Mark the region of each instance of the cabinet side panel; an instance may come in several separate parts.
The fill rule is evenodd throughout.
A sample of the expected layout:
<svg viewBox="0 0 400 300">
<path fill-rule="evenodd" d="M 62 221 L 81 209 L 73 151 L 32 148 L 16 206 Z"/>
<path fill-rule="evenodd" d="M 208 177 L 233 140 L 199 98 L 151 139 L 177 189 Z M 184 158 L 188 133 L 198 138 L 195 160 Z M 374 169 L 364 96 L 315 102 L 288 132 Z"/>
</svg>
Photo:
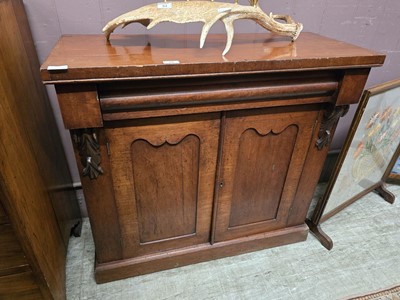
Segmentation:
<svg viewBox="0 0 400 300">
<path fill-rule="evenodd" d="M 170 238 L 195 233 L 199 165 L 200 143 L 199 138 L 193 135 L 189 135 L 176 145 L 171 145 L 167 143 L 157 147 L 143 140 L 137 140 L 132 145 L 131 150 L 134 185 L 139 224 L 140 242 L 142 243 Z"/>
<path fill-rule="evenodd" d="M 292 125 L 287 128 L 282 132 L 277 134 L 273 132 L 263 136 L 253 129 L 246 130 L 242 135 L 239 142 L 238 161 L 235 172 L 232 199 L 232 206 L 229 226 L 231 227 L 275 219 L 276 217 L 282 194 L 284 185 L 296 139 L 298 130 L 298 126 Z"/>
<path fill-rule="evenodd" d="M 106 139 L 103 130 L 98 130 L 97 134 L 99 145 L 99 152 L 101 159 L 100 165 L 105 172 L 96 179 L 90 179 L 89 176 L 83 176 L 83 172 L 84 166 L 81 161 L 80 151 L 75 143 L 74 148 L 78 169 L 80 173 L 82 185 L 92 230 L 96 251 L 96 262 L 102 263 L 122 259 L 121 240 L 117 209 L 114 198 L 114 189 Z M 72 136 L 75 134 L 72 131 Z"/>
<path fill-rule="evenodd" d="M 296 198 L 287 222 L 288 226 L 295 226 L 303 223 L 305 219 L 317 185 L 323 166 L 329 150 L 329 145 L 325 146 L 320 151 L 313 142 L 308 151 L 307 157 L 297 191 L 296 192 Z M 324 111 L 321 111 L 318 120 L 318 124 L 314 131 L 312 141 L 316 141 L 323 121 Z M 335 136 L 334 135 L 337 123 L 331 129 L 331 137 Z"/>
</svg>

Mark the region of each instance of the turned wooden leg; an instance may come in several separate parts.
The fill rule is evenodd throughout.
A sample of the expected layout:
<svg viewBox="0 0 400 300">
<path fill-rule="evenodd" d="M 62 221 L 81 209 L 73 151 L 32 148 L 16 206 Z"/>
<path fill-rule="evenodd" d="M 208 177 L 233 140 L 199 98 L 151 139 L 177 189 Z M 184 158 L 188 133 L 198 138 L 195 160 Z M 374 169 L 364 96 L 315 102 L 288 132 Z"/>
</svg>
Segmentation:
<svg viewBox="0 0 400 300">
<path fill-rule="evenodd" d="M 393 204 L 395 200 L 395 195 L 388 190 L 384 184 L 379 185 L 374 191 L 380 195 L 384 200 L 391 204 Z"/>
<path fill-rule="evenodd" d="M 326 249 L 331 250 L 333 246 L 333 242 L 331 238 L 321 229 L 320 225 L 318 225 L 314 224 L 311 220 L 307 219 L 306 218 L 306 223 L 308 226 L 311 232 L 320 242 Z"/>
</svg>

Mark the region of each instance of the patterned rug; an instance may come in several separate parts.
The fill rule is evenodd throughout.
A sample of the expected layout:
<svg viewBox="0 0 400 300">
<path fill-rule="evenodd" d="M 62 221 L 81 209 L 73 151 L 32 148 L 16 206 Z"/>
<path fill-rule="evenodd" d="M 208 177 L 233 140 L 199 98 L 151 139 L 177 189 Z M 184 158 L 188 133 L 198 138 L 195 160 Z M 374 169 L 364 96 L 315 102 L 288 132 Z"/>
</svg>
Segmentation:
<svg viewBox="0 0 400 300">
<path fill-rule="evenodd" d="M 400 300 L 400 286 L 397 286 L 371 293 L 366 295 L 349 298 L 345 299 L 348 300 Z"/>
</svg>

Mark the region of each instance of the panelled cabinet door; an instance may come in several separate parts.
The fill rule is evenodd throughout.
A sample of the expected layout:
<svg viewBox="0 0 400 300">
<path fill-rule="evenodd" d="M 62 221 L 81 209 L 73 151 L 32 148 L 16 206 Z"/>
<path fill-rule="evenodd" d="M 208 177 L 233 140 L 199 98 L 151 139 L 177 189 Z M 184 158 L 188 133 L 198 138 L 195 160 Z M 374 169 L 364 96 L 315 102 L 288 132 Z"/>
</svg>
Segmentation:
<svg viewBox="0 0 400 300">
<path fill-rule="evenodd" d="M 310 108 L 294 108 L 241 111 L 227 113 L 225 120 L 220 174 L 218 179 L 219 188 L 217 198 L 217 214 L 215 238 L 216 242 L 274 230 L 285 227 L 295 195 L 318 114 L 318 110 L 314 110 Z"/>
<path fill-rule="evenodd" d="M 218 148 L 220 114 L 209 114 L 181 117 L 157 118 L 138 121 L 124 122 L 124 127 L 106 128 L 106 135 L 109 143 L 110 159 L 121 233 L 123 254 L 124 258 L 132 257 L 209 242 L 212 211 L 213 192 Z"/>
</svg>

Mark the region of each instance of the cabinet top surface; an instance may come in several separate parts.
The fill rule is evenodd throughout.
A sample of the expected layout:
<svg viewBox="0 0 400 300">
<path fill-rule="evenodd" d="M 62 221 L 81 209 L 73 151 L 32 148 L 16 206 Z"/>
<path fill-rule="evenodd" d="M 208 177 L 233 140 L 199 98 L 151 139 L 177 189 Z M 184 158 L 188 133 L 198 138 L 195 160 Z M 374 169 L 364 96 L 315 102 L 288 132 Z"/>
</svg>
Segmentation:
<svg viewBox="0 0 400 300">
<path fill-rule="evenodd" d="M 209 74 L 220 74 L 258 72 L 275 72 L 282 71 L 369 67 L 382 65 L 385 59 L 384 55 L 349 44 L 310 33 L 302 33 L 296 41 L 292 43 L 289 38 L 266 33 L 267 34 L 236 34 L 231 49 L 225 57 L 221 55 L 226 42 L 226 36 L 222 34 L 218 35 L 209 35 L 203 49 L 199 49 L 200 35 L 112 35 L 108 44 L 104 35 L 75 35 L 63 36 L 59 41 L 41 68 L 42 80 L 46 83 L 57 83 L 81 81 L 98 81 L 160 76 L 191 76 Z M 50 66 L 61 66 L 67 64 L 68 70 L 52 71 L 46 70 Z"/>
</svg>

